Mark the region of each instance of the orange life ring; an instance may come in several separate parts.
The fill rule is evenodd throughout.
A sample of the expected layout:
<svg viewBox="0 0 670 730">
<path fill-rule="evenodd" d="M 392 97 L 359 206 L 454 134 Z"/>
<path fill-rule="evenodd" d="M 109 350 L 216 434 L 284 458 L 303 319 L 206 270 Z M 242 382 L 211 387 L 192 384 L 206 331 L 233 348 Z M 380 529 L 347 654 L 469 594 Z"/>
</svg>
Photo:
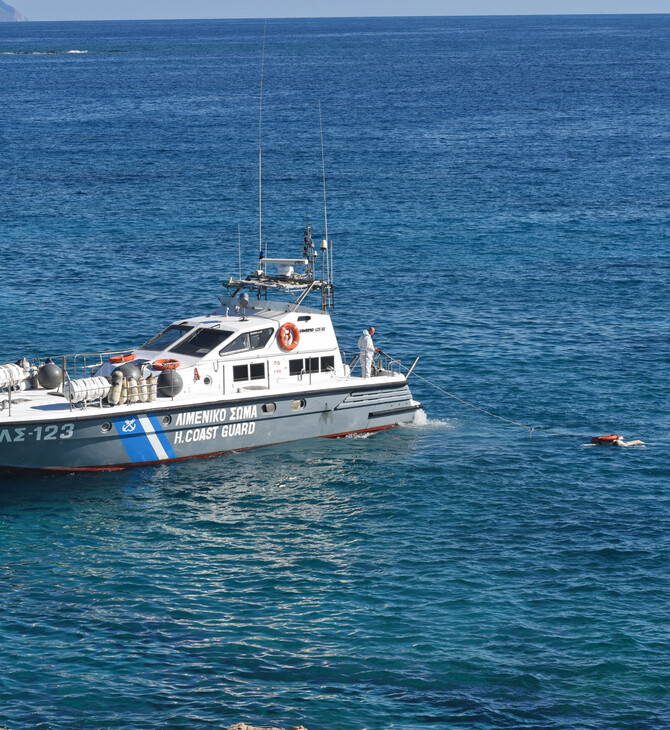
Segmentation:
<svg viewBox="0 0 670 730">
<path fill-rule="evenodd" d="M 280 327 L 278 331 L 278 343 L 281 348 L 286 351 L 291 351 L 298 345 L 300 337 L 298 328 L 294 323 L 288 322 Z"/>
<path fill-rule="evenodd" d="M 111 363 L 116 364 L 128 362 L 136 359 L 136 355 L 132 353 L 127 353 L 125 354 L 110 356 L 109 361 Z"/>
<path fill-rule="evenodd" d="M 156 370 L 161 370 L 161 371 L 177 369 L 180 365 L 180 361 L 173 359 L 161 359 L 156 361 L 151 364 L 151 367 Z"/>
<path fill-rule="evenodd" d="M 599 445 L 610 445 L 619 439 L 619 435 L 615 434 L 603 436 L 598 437 L 594 437 L 591 439 L 591 443 Z"/>
</svg>

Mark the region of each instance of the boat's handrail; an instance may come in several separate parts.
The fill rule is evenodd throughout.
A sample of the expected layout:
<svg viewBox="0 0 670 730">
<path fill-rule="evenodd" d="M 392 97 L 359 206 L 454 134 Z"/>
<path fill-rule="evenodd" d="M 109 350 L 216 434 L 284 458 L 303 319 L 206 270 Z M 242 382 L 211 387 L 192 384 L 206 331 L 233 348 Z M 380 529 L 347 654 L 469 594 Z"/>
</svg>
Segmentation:
<svg viewBox="0 0 670 730">
<path fill-rule="evenodd" d="M 12 412 L 12 392 L 13 386 L 9 385 L 6 389 L 7 393 L 7 399 L 0 401 L 0 411 L 4 410 L 5 404 L 7 405 L 8 410 L 8 414 L 11 418 Z M 6 390 L 3 387 L 0 391 Z"/>
<path fill-rule="evenodd" d="M 380 352 L 376 352 L 374 356 L 372 366 L 373 374 L 377 374 L 382 372 L 401 373 L 403 367 L 401 361 L 385 353 Z M 351 373 L 359 363 L 360 359 L 360 351 L 352 356 L 348 364 Z M 346 352 L 341 351 L 342 359 L 346 364 L 348 356 Z"/>
<path fill-rule="evenodd" d="M 62 355 L 56 358 L 36 358 L 33 362 L 41 364 L 50 359 L 54 362 L 60 362 L 62 373 L 61 385 L 53 393 L 67 398 L 71 410 L 94 405 L 102 408 L 105 395 L 100 395 L 100 385 L 82 383 L 80 379 L 84 377 L 90 377 L 89 371 L 102 366 L 113 357 L 131 353 L 131 349 L 125 348 L 118 350 L 108 350 Z M 376 352 L 373 361 L 373 375 L 393 373 L 401 373 L 403 367 L 401 361 L 383 352 Z M 184 369 L 196 369 L 203 366 L 211 366 L 215 373 L 221 372 L 225 375 L 225 365 L 230 362 L 230 357 L 218 357 L 203 359 L 187 364 Z M 345 374 L 350 375 L 360 361 L 360 353 L 356 353 L 352 356 L 344 351 L 339 351 L 345 368 Z M 12 391 L 18 386 L 18 381 L 0 389 L 0 392 L 6 392 L 7 397 L 0 402 L 0 409 L 7 407 L 10 417 L 12 408 Z M 77 401 L 70 394 L 66 394 L 66 383 L 79 379 L 77 386 Z M 268 360 L 259 353 L 258 360 L 264 360 L 267 364 L 265 381 L 266 387 L 270 388 L 270 369 Z M 299 375 L 300 380 L 307 375 L 311 386 L 313 373 L 303 370 Z M 225 382 L 221 381 L 222 393 L 226 392 Z M 150 365 L 149 361 L 140 361 L 144 364 Z M 140 397 L 133 402 L 142 402 Z"/>
<path fill-rule="evenodd" d="M 77 371 L 83 371 L 84 378 L 90 368 L 103 366 L 105 357 L 110 358 L 116 355 L 122 355 L 129 352 L 129 347 L 119 350 L 107 350 L 101 351 L 58 355 L 60 356 L 25 358 L 38 368 L 49 360 L 59 365 L 62 371 L 61 382 L 56 391 L 60 390 L 59 394 L 63 394 L 66 382 L 83 376 Z M 23 381 L 19 380 L 12 380 L 5 386 L 0 387 L 0 393 L 7 392 L 7 398 L 0 401 L 0 411 L 7 405 L 8 413 L 11 417 L 12 403 L 12 391 Z M 96 361 L 90 364 L 86 361 L 93 356 Z M 102 406 L 102 398 L 97 397 L 87 401 L 99 400 Z M 70 375 L 69 367 L 72 363 L 72 375 Z M 73 405 L 71 401 L 70 408 Z"/>
</svg>

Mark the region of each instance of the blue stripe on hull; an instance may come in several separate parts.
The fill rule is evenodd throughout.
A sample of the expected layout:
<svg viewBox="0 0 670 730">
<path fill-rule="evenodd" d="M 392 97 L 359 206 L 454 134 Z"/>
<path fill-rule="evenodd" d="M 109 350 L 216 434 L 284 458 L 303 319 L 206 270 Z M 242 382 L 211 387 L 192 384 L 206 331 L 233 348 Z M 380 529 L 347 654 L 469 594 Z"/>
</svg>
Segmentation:
<svg viewBox="0 0 670 730">
<path fill-rule="evenodd" d="M 158 417 L 150 415 L 148 418 L 153 426 L 156 434 L 167 455 L 171 459 L 176 458 L 176 455 L 160 423 Z"/>
<path fill-rule="evenodd" d="M 120 438 L 122 444 L 128 456 L 132 463 L 150 462 L 158 459 L 156 452 L 143 428 L 138 416 L 125 419 L 121 418 L 112 419 L 113 424 Z"/>
</svg>

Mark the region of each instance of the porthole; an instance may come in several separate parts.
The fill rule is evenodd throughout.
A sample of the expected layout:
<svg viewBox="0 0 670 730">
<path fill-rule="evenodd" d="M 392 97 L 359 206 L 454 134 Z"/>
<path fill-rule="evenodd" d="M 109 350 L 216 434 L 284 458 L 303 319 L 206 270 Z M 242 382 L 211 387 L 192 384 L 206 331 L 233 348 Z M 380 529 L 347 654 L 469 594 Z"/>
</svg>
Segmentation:
<svg viewBox="0 0 670 730">
<path fill-rule="evenodd" d="M 299 410 L 304 409 L 306 405 L 306 401 L 304 399 L 300 399 L 298 400 L 294 400 L 291 404 L 291 408 L 294 410 Z"/>
<path fill-rule="evenodd" d="M 210 386 L 211 385 L 213 381 L 211 377 L 209 376 L 205 376 L 203 380 L 203 381 L 206 386 Z"/>
<path fill-rule="evenodd" d="M 172 419 L 170 415 L 164 415 L 161 419 L 161 423 L 165 426 L 169 425 L 170 424 Z"/>
<path fill-rule="evenodd" d="M 264 413 L 271 413 L 275 412 L 277 406 L 273 403 L 266 403 L 261 406 L 261 411 Z"/>
<path fill-rule="evenodd" d="M 102 424 L 100 428 L 103 433 L 106 433 L 110 431 L 112 427 L 112 425 L 110 422 L 106 422 Z"/>
</svg>

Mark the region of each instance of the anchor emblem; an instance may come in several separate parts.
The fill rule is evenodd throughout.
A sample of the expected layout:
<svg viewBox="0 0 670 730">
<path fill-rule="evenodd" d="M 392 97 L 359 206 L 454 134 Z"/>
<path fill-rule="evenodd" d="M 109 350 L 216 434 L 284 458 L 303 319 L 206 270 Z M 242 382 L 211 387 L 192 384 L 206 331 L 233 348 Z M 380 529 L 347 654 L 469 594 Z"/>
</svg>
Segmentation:
<svg viewBox="0 0 670 730">
<path fill-rule="evenodd" d="M 134 431 L 136 427 L 137 423 L 135 418 L 130 418 L 132 419 L 127 419 L 122 427 L 122 431 L 125 433 L 129 433 Z"/>
</svg>

